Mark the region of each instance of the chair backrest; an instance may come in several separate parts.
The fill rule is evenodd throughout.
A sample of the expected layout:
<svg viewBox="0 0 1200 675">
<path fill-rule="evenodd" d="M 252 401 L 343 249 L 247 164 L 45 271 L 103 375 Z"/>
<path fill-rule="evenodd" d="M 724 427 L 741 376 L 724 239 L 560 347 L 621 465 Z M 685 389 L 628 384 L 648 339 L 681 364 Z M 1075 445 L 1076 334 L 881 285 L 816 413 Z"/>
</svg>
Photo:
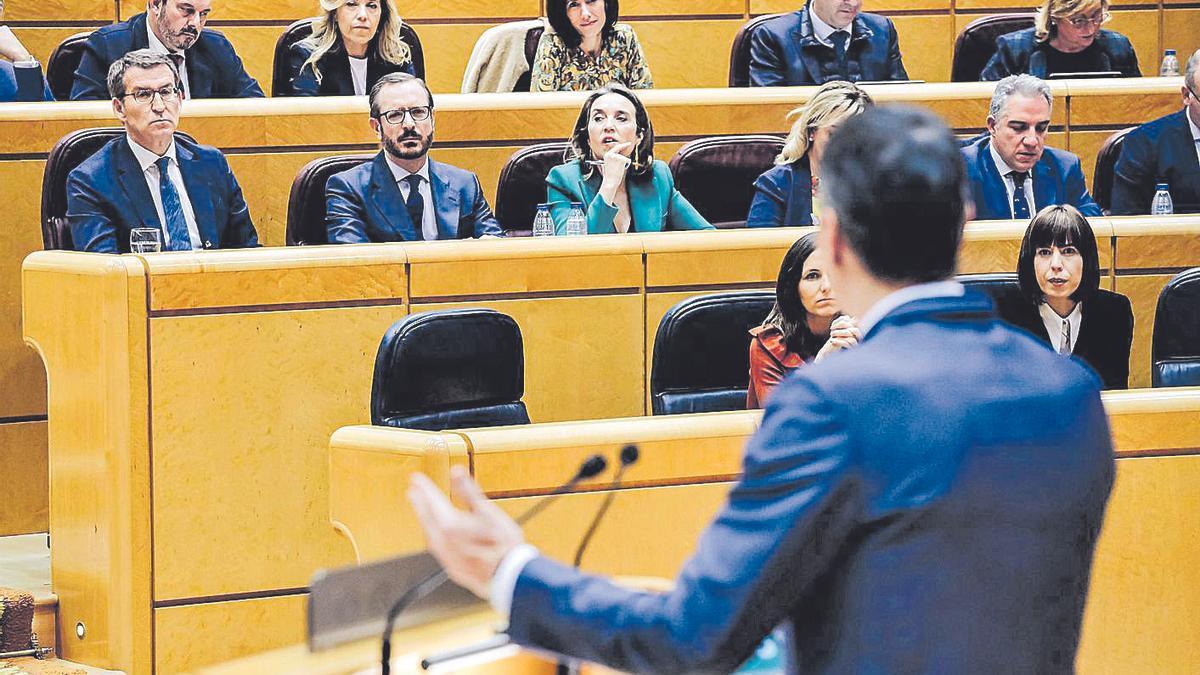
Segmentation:
<svg viewBox="0 0 1200 675">
<path fill-rule="evenodd" d="M 1114 177 L 1114 167 L 1119 156 L 1125 135 L 1137 127 L 1129 127 L 1115 132 L 1106 139 L 1098 152 L 1093 176 L 1092 191 L 1093 198 L 1106 214 L 1110 214 Z"/>
<path fill-rule="evenodd" d="M 954 46 L 951 77 L 951 82 L 970 82 L 979 81 L 981 73 L 996 50 L 996 39 L 1002 35 L 1034 26 L 1034 15 L 1025 13 L 1019 14 L 1001 14 L 985 16 L 975 20 L 965 26 L 956 39 Z"/>
<path fill-rule="evenodd" d="M 1152 341 L 1152 387 L 1191 386 L 1200 385 L 1200 268 L 1192 268 L 1177 275 L 1169 281 L 1160 293 L 1157 305 Z"/>
<path fill-rule="evenodd" d="M 775 300 L 774 290 L 732 292 L 698 296 L 684 300 L 667 311 L 658 326 L 653 354 L 651 381 L 652 414 L 658 415 L 745 409 L 749 372 L 749 330 L 763 323 Z"/>
<path fill-rule="evenodd" d="M 758 26 L 769 20 L 784 15 L 781 13 L 776 13 L 759 16 L 751 19 L 741 27 L 735 36 L 731 48 L 728 87 L 750 87 L 749 69 L 750 59 L 751 36 Z"/>
<path fill-rule="evenodd" d="M 417 313 L 401 319 L 389 328 L 381 341 L 375 364 L 370 405 L 372 424 L 435 431 L 450 428 L 528 424 L 529 420 L 523 401 L 523 344 L 520 329 L 511 317 L 492 310 L 474 308 Z"/>
<path fill-rule="evenodd" d="M 1021 293 L 1017 273 L 987 273 L 958 275 L 955 279 L 965 286 L 987 294 L 997 306 L 1006 302 L 1019 303 Z"/>
<path fill-rule="evenodd" d="M 497 219 L 508 236 L 528 236 L 532 231 L 532 223 L 539 203 L 545 202 L 547 193 L 545 180 L 551 169 L 562 163 L 568 144 L 563 142 L 553 142 L 533 145 L 522 148 L 513 153 L 502 169 L 498 181 L 495 212 Z"/>
<path fill-rule="evenodd" d="M 302 168 L 293 181 L 289 195 L 285 237 L 287 246 L 328 244 L 326 222 L 326 184 L 332 175 L 355 167 L 374 158 L 375 154 L 346 154 L 319 158 L 311 161 Z"/>
<path fill-rule="evenodd" d="M 685 143 L 669 162 L 677 189 L 708 221 L 719 227 L 740 227 L 744 226 L 754 192 L 754 182 L 760 174 L 772 167 L 774 158 L 781 152 L 785 141 L 780 137 L 768 135 L 736 135 L 730 136 L 701 138 Z"/>
<path fill-rule="evenodd" d="M 60 139 L 51 149 L 44 170 L 41 200 L 41 224 L 45 250 L 75 250 L 66 216 L 67 206 L 67 178 L 71 171 L 111 140 L 125 134 L 123 127 L 106 127 L 82 129 L 72 132 Z M 177 131 L 175 137 L 195 142 L 190 135 Z"/>
<path fill-rule="evenodd" d="M 514 92 L 526 92 L 531 91 L 531 85 L 532 69 L 536 54 L 539 42 L 545 30 L 544 26 L 538 26 L 529 29 L 526 34 L 524 45 L 524 53 L 526 62 L 530 69 L 519 77 L 513 89 Z"/>
<path fill-rule="evenodd" d="M 61 101 L 69 100 L 75 77 L 76 72 L 81 61 L 86 40 L 91 35 L 91 31 L 74 34 L 63 40 L 52 52 L 47 62 L 45 75 L 50 88 L 56 100 Z"/>
<path fill-rule="evenodd" d="M 285 96 L 288 88 L 287 54 L 291 46 L 312 35 L 312 25 L 316 17 L 310 17 L 295 21 L 287 27 L 277 40 L 274 51 L 271 97 Z M 401 39 L 410 47 L 414 70 L 417 77 L 424 78 L 425 73 L 423 49 L 415 30 L 407 23 L 403 23 L 401 29 Z"/>
</svg>

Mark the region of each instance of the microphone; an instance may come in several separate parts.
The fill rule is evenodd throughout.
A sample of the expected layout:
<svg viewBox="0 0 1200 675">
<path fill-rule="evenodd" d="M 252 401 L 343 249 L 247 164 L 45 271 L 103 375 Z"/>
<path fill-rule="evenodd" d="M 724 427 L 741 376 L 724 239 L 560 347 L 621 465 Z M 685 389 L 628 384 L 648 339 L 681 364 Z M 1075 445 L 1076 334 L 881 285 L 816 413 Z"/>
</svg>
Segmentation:
<svg viewBox="0 0 1200 675">
<path fill-rule="evenodd" d="M 381 675 L 390 675 L 391 637 L 396 619 L 408 606 L 433 592 L 449 579 L 443 567 L 432 573 L 407 590 L 390 608 L 385 619 L 385 626 L 381 642 Z M 604 471 L 607 466 L 607 460 L 599 453 L 585 459 L 571 479 L 558 487 L 514 520 L 518 525 L 522 525 L 540 513 L 551 504 L 565 494 L 571 492 L 580 482 L 594 477 Z"/>
<path fill-rule="evenodd" d="M 635 444 L 627 444 L 620 451 L 620 463 L 607 493 L 602 503 L 581 540 L 576 552 L 573 563 L 575 567 L 579 567 L 584 553 L 596 531 L 598 526 L 610 507 L 618 489 L 622 483 L 624 471 L 639 460 L 639 447 Z"/>
</svg>

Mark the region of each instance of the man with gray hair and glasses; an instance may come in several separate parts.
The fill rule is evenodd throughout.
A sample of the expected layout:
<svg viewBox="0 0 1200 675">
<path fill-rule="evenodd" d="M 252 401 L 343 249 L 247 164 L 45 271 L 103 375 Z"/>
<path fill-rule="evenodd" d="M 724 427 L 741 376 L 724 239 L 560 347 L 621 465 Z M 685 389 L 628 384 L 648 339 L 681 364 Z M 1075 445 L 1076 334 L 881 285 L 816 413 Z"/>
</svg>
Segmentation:
<svg viewBox="0 0 1200 675">
<path fill-rule="evenodd" d="M 107 253 L 129 252 L 131 230 L 145 228 L 158 231 L 162 250 L 170 251 L 258 246 L 257 235 L 238 183 L 221 151 L 174 135 L 178 123 L 182 83 L 175 65 L 166 55 L 139 49 L 117 59 L 108 70 L 107 85 L 114 111 L 127 132 L 107 144 L 71 172 L 67 180 L 67 217 L 76 250 Z"/>
<path fill-rule="evenodd" d="M 1049 86 L 1038 78 L 1023 74 L 1010 76 L 998 81 L 991 100 L 987 122 L 987 135 L 962 148 L 978 220 L 1009 219 L 1028 220 L 1041 209 L 1049 205 L 1070 204 L 1086 216 L 1100 216 L 1101 210 L 1088 193 L 1078 155 L 1045 146 L 1045 137 L 1051 121 L 1052 97 Z"/>
<path fill-rule="evenodd" d="M 1113 215 L 1149 214 L 1158 183 L 1165 183 L 1172 197 L 1174 213 L 1200 213 L 1200 97 L 1200 50 L 1196 50 L 1187 61 L 1181 90 L 1183 109 L 1140 126 L 1125 136 L 1115 168 L 1111 210 Z"/>
</svg>

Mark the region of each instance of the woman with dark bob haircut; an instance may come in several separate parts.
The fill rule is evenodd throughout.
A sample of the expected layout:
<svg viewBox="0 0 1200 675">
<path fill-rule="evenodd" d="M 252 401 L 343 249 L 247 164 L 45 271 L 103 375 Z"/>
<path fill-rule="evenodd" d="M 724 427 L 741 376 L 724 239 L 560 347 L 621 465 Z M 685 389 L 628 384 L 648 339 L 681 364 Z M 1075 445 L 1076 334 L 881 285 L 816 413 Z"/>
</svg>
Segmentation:
<svg viewBox="0 0 1200 675">
<path fill-rule="evenodd" d="M 1021 297 L 1001 303 L 999 308 L 1002 318 L 1045 342 L 1061 354 L 1077 356 L 1098 373 L 1106 389 L 1125 389 L 1128 385 L 1129 358 L 1133 331 L 1133 316 L 1130 303 L 1125 296 L 1099 288 L 1100 270 L 1097 246 L 1093 232 L 1085 217 L 1071 205 L 1052 205 L 1041 210 L 1030 222 L 1022 241 L 1017 268 Z"/>
<path fill-rule="evenodd" d="M 854 319 L 841 313 L 826 274 L 826 255 L 816 247 L 816 233 L 810 233 L 797 240 L 784 256 L 777 281 L 775 304 L 762 325 L 749 331 L 752 338 L 749 350 L 750 375 L 747 396 L 747 409 L 761 408 L 768 395 L 788 373 L 807 362 L 817 361 L 836 351 L 856 345 L 861 336 Z"/>
<path fill-rule="evenodd" d="M 584 204 L 588 234 L 713 228 L 677 190 L 667 164 L 653 158 L 654 135 L 646 110 L 634 93 L 621 85 L 611 84 L 595 92 L 585 101 L 569 142 L 565 163 L 552 169 L 547 177 L 547 197 L 557 233 L 563 234 L 572 201 Z"/>
<path fill-rule="evenodd" d="M 544 31 L 539 42 L 531 73 L 531 91 L 589 91 L 615 81 L 635 89 L 652 87 L 651 74 L 636 35 L 630 26 L 618 23 L 618 0 L 547 0 L 546 11 L 551 30 Z"/>
</svg>

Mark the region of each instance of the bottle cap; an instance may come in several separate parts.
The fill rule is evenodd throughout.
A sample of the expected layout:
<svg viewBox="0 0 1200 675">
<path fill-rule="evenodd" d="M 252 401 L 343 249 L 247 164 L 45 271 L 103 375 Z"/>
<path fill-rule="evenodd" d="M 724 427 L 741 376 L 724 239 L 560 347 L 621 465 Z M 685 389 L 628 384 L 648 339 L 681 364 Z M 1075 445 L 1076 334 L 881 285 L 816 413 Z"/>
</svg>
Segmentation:
<svg viewBox="0 0 1200 675">
<path fill-rule="evenodd" d="M 1163 190 L 1169 190 L 1169 185 L 1166 183 L 1157 183 L 1156 186 L 1156 191 Z"/>
<path fill-rule="evenodd" d="M 1173 56 L 1177 54 L 1175 49 L 1166 49 L 1165 51 L 1165 55 L 1169 55 Z"/>
</svg>

